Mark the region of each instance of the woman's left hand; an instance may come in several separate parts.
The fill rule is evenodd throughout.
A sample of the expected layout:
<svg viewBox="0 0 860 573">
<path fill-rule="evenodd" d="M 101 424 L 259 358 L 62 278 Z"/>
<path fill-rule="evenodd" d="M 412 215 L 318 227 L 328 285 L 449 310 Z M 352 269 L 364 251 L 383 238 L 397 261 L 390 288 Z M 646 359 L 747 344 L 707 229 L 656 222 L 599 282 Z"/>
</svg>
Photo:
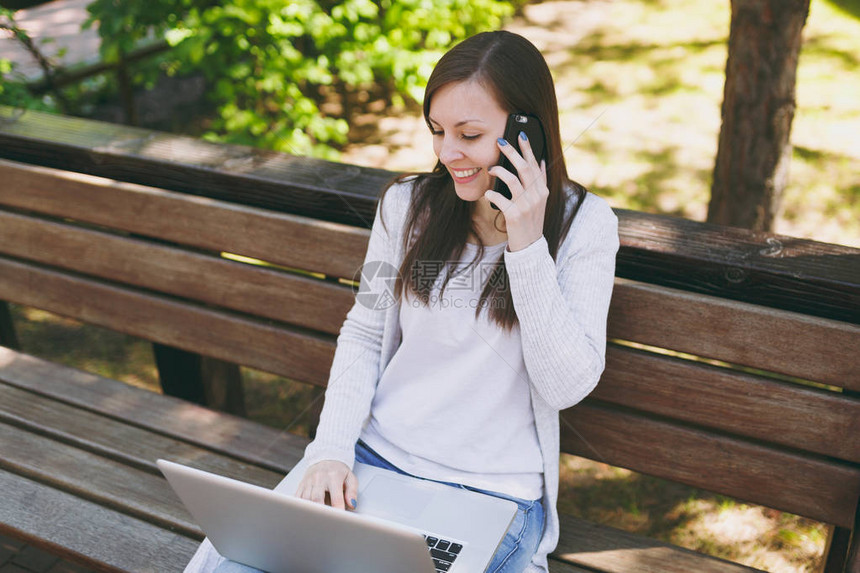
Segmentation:
<svg viewBox="0 0 860 573">
<path fill-rule="evenodd" d="M 538 164 L 526 135 L 521 131 L 519 142 L 522 155 L 509 143 L 502 139 L 498 141 L 499 149 L 510 161 L 517 171 L 516 176 L 500 166 L 494 166 L 487 172 L 503 181 L 511 191 L 512 198 L 508 199 L 493 190 L 488 190 L 484 197 L 495 204 L 504 214 L 508 237 L 508 250 L 515 251 L 523 249 L 535 242 L 542 236 L 546 205 L 549 193 L 547 185 L 546 165 L 545 160 Z"/>
</svg>

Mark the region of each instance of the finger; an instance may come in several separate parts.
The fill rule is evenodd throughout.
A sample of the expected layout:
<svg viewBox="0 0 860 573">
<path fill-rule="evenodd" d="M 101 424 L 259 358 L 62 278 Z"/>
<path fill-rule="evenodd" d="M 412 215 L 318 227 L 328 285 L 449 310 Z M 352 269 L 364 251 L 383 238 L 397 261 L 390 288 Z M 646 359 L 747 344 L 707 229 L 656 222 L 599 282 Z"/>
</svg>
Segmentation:
<svg viewBox="0 0 860 573">
<path fill-rule="evenodd" d="M 315 484 L 311 487 L 309 496 L 307 499 L 316 503 L 325 504 L 325 498 L 326 488 L 319 484 Z"/>
<path fill-rule="evenodd" d="M 358 480 L 356 475 L 351 470 L 347 475 L 344 485 L 344 492 L 345 498 L 351 509 L 356 509 L 358 493 Z"/>
<path fill-rule="evenodd" d="M 299 498 L 303 499 L 307 499 L 306 490 L 304 479 L 298 486 L 296 491 L 294 495 Z"/>
<path fill-rule="evenodd" d="M 502 195 L 492 190 L 485 191 L 484 197 L 491 202 L 497 206 L 502 213 L 503 213 L 514 203 Z"/>
<path fill-rule="evenodd" d="M 313 481 L 306 475 L 299 484 L 295 495 L 300 498 L 308 500 L 311 498 L 312 486 Z"/>
<path fill-rule="evenodd" d="M 524 131 L 519 132 L 519 143 L 520 151 L 527 164 L 537 166 L 537 161 L 533 152 L 530 141 Z"/>
<path fill-rule="evenodd" d="M 497 144 L 501 152 L 507 157 L 518 172 L 526 167 L 527 164 L 516 148 L 503 138 L 498 138 Z"/>
<path fill-rule="evenodd" d="M 545 185 L 546 181 L 545 161 L 543 159 L 539 165 L 533 152 L 530 141 L 525 133 L 521 131 L 519 135 L 519 140 L 520 150 L 526 162 L 527 168 L 519 172 L 524 188 L 529 188 L 533 184 Z"/>
<path fill-rule="evenodd" d="M 547 181 L 548 181 L 546 164 L 545 160 L 541 160 L 539 167 L 535 175 L 534 185 L 528 185 L 529 189 L 533 187 L 539 196 L 547 196 L 548 192 Z"/>
<path fill-rule="evenodd" d="M 331 507 L 343 510 L 346 508 L 344 500 L 344 483 L 342 482 L 339 484 L 331 483 L 328 489 L 330 496 Z"/>
<path fill-rule="evenodd" d="M 520 178 L 501 166 L 494 166 L 488 170 L 489 174 L 494 176 L 503 181 L 507 186 L 511 193 L 513 199 L 515 200 L 523 191 L 523 187 Z"/>
</svg>

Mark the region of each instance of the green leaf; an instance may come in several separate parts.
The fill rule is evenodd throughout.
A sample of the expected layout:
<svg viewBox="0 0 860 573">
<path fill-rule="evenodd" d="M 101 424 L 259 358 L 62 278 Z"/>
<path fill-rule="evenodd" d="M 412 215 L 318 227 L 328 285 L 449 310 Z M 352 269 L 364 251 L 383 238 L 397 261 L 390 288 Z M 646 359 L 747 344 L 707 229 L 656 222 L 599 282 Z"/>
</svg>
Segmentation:
<svg viewBox="0 0 860 573">
<path fill-rule="evenodd" d="M 193 30 L 187 29 L 174 28 L 169 30 L 165 34 L 165 38 L 170 46 L 175 47 L 185 40 L 193 36 L 194 34 Z"/>
</svg>

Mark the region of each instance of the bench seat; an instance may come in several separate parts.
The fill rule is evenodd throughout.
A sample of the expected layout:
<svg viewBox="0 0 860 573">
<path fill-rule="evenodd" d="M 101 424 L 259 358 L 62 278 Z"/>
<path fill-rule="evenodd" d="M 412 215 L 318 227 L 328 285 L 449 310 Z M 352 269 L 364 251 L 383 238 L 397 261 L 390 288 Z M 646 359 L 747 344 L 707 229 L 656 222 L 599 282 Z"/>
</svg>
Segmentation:
<svg viewBox="0 0 860 573">
<path fill-rule="evenodd" d="M 161 395 L 0 347 L 0 443 L 4 444 L 0 468 L 0 491 L 4 491 L 0 512 L 0 532 L 41 547 L 96 570 L 117 571 L 179 571 L 189 559 L 203 535 L 173 493 L 154 463 L 160 456 L 266 487 L 273 487 L 301 456 L 306 440 L 229 414 L 219 413 L 176 398 Z"/>
<path fill-rule="evenodd" d="M 0 513 L 0 531 L 98 571 L 179 571 L 190 558 L 203 535 L 159 473 L 154 463 L 158 456 L 267 487 L 273 487 L 300 457 L 307 439 L 249 421 L 0 347 L 0 441 L 5 447 L 0 467 L 0 491 L 4 492 Z M 562 516 L 563 538 L 551 562 L 551 571 L 559 573 L 662 571 L 687 571 L 741 573 L 752 569 L 569 516 Z"/>
<path fill-rule="evenodd" d="M 561 535 L 557 549 L 552 555 L 554 564 L 580 567 L 574 571 L 587 571 L 597 573 L 692 573 L 752 573 L 760 570 L 702 554 L 667 543 L 567 515 L 560 515 Z"/>
</svg>

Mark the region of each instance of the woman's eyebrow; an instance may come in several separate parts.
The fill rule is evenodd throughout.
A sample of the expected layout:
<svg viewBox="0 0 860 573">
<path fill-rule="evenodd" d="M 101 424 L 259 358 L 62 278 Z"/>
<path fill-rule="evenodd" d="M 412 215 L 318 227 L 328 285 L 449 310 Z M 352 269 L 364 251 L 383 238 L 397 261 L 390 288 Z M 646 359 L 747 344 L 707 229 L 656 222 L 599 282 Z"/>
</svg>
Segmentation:
<svg viewBox="0 0 860 573">
<path fill-rule="evenodd" d="M 462 120 L 456 123 L 454 127 L 459 127 L 465 124 L 474 122 L 479 123 L 487 123 L 480 119 L 474 118 L 476 119 L 468 119 Z M 430 117 L 427 118 L 429 122 L 438 125 L 442 125 Z"/>
</svg>

